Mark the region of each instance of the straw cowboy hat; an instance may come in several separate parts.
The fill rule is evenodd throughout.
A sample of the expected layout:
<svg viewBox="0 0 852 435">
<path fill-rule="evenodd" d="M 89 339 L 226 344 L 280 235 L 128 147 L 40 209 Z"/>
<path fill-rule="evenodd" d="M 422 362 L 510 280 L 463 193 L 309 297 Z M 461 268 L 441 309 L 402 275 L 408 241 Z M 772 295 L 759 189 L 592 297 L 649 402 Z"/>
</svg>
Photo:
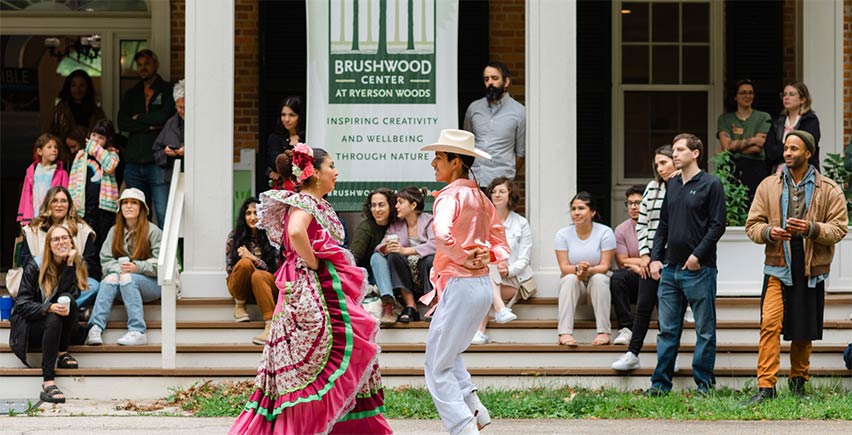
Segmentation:
<svg viewBox="0 0 852 435">
<path fill-rule="evenodd" d="M 437 143 L 425 146 L 420 149 L 423 151 L 438 151 L 473 156 L 490 160 L 491 156 L 485 152 L 475 148 L 475 138 L 473 133 L 464 130 L 452 129 L 443 129 Z"/>
</svg>

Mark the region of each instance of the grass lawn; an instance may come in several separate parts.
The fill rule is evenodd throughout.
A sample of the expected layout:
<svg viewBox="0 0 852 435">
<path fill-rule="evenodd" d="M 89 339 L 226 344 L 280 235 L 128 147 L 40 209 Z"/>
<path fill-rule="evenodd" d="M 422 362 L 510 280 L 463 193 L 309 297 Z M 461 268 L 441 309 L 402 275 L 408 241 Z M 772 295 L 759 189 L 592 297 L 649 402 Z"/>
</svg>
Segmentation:
<svg viewBox="0 0 852 435">
<path fill-rule="evenodd" d="M 721 388 L 706 397 L 689 392 L 675 392 L 665 397 L 644 398 L 641 391 L 625 392 L 612 389 L 593 390 L 568 388 L 535 388 L 520 390 L 480 390 L 481 401 L 489 408 L 492 418 L 530 419 L 565 418 L 708 420 L 776 420 L 829 419 L 852 420 L 852 393 L 846 391 L 838 384 L 809 388 L 808 398 L 793 397 L 785 387 L 779 388 L 779 398 L 757 406 L 747 407 L 740 404 L 756 392 L 753 386 L 740 390 Z M 238 416 L 254 386 L 252 382 L 236 383 L 206 383 L 183 390 L 176 390 L 167 400 L 198 416 Z M 438 419 L 429 392 L 422 388 L 385 389 L 385 416 L 389 418 L 420 419 Z"/>
</svg>

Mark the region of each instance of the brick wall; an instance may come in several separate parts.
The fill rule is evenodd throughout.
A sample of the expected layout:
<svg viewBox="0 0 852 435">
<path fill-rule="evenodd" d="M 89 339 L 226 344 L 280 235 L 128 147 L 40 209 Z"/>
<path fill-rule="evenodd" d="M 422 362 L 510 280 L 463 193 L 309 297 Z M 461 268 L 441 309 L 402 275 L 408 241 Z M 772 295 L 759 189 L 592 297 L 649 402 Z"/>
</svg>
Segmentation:
<svg viewBox="0 0 852 435">
<path fill-rule="evenodd" d="M 490 38 L 489 45 L 490 59 L 505 62 L 512 75 L 510 90 L 512 96 L 523 104 L 525 100 L 525 0 L 491 0 L 489 4 L 489 20 Z"/>
<path fill-rule="evenodd" d="M 240 148 L 253 148 L 257 149 L 259 141 L 259 55 L 258 20 L 259 0 L 236 0 L 235 5 L 234 58 L 234 155 L 238 157 Z"/>
<path fill-rule="evenodd" d="M 171 20 L 170 30 L 171 32 L 170 57 L 170 78 L 174 81 L 184 78 L 185 74 L 184 60 L 185 46 L 185 0 L 171 0 L 170 6 Z"/>
<path fill-rule="evenodd" d="M 843 60 L 844 64 L 843 71 L 843 114 L 843 129 L 844 147 L 848 144 L 852 135 L 852 0 L 844 0 L 843 7 Z"/>
<path fill-rule="evenodd" d="M 785 84 L 797 79 L 796 68 L 796 31 L 792 32 L 783 32 L 783 81 Z M 786 29 L 796 29 L 797 0 L 784 0 L 783 11 L 783 27 Z"/>
</svg>

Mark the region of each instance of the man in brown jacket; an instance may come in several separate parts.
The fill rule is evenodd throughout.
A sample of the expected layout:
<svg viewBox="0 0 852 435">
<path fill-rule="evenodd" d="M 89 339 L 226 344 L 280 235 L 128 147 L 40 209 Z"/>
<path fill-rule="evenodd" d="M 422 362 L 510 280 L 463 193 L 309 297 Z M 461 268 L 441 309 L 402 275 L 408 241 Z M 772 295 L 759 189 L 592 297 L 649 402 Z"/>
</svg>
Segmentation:
<svg viewBox="0 0 852 435">
<path fill-rule="evenodd" d="M 809 132 L 795 130 L 788 133 L 784 146 L 785 165 L 780 172 L 763 180 L 757 189 L 746 223 L 746 232 L 754 243 L 765 244 L 764 284 L 761 305 L 761 324 L 757 373 L 759 391 L 745 403 L 753 405 L 776 397 L 775 385 L 780 364 L 780 334 L 792 342 L 790 353 L 791 366 L 788 382 L 791 393 L 804 396 L 804 386 L 808 379 L 809 361 L 812 347 L 811 340 L 822 340 L 824 301 L 824 281 L 828 276 L 835 245 L 846 235 L 848 222 L 843 192 L 833 180 L 823 176 L 808 161 L 815 151 L 815 140 Z"/>
</svg>

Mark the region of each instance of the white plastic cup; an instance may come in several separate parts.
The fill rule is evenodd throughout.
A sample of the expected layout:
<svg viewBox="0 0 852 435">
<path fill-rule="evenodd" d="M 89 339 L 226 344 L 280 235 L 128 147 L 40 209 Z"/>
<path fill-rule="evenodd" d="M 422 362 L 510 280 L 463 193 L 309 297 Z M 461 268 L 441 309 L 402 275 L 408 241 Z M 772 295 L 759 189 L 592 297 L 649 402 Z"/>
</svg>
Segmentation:
<svg viewBox="0 0 852 435">
<path fill-rule="evenodd" d="M 67 311 L 70 311 L 70 307 L 71 301 L 70 297 L 66 296 L 61 296 L 57 299 L 57 303 L 62 306 L 64 306 Z"/>
<path fill-rule="evenodd" d="M 392 242 L 397 243 L 398 243 L 399 240 L 399 236 L 396 234 L 390 234 L 386 236 L 387 242 L 388 243 Z"/>
<path fill-rule="evenodd" d="M 123 264 L 128 263 L 130 262 L 130 258 L 125 256 L 118 258 L 118 260 L 119 264 Z"/>
</svg>

